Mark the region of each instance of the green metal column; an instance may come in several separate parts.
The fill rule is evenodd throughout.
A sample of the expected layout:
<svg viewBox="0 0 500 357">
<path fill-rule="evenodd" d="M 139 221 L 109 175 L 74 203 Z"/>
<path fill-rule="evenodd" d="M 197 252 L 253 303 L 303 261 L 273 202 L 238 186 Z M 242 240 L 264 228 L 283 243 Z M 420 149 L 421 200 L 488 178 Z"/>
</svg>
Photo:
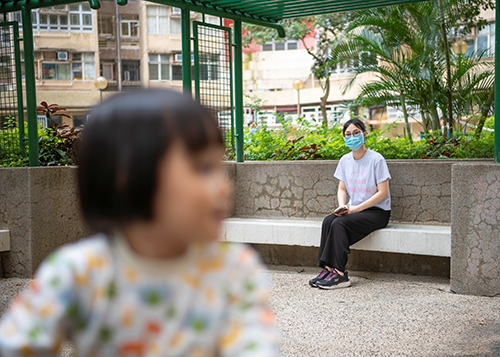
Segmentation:
<svg viewBox="0 0 500 357">
<path fill-rule="evenodd" d="M 236 135 L 235 133 L 236 141 L 236 162 L 244 162 L 244 136 L 243 113 L 244 115 L 243 106 L 243 63 L 242 40 L 242 24 L 241 19 L 234 20 L 235 46 L 234 66 L 235 70 L 235 117 Z"/>
<path fill-rule="evenodd" d="M 32 23 L 31 10 L 23 6 L 22 9 L 23 40 L 25 61 L 25 74 L 27 111 L 28 131 L 29 159 L 29 166 L 39 166 L 38 145 L 37 109 L 36 93 L 35 69 L 33 36 L 32 29 Z"/>
<path fill-rule="evenodd" d="M 495 70 L 495 133 L 495 162 L 500 164 L 500 76 L 497 70 Z M 496 26 L 495 29 L 495 69 L 500 67 L 500 44 L 498 36 L 500 36 L 500 26 Z M 500 7 L 498 3 L 496 9 L 496 19 L 500 19 Z"/>
<path fill-rule="evenodd" d="M 191 26 L 190 19 L 190 10 L 187 6 L 181 9 L 182 33 L 182 67 L 183 89 L 184 93 L 191 94 L 192 92 L 191 63 L 191 35 L 190 30 Z"/>
</svg>

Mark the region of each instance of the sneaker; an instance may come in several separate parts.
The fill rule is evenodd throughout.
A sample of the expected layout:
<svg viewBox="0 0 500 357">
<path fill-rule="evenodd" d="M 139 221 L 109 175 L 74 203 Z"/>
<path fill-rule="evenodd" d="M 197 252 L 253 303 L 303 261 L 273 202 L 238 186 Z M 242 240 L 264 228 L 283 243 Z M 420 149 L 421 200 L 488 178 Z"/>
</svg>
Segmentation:
<svg viewBox="0 0 500 357">
<path fill-rule="evenodd" d="M 321 289 L 332 289 L 348 287 L 351 285 L 350 279 L 349 281 L 347 270 L 344 274 L 344 276 L 341 276 L 334 268 L 327 276 L 327 277 L 323 279 L 316 282 L 315 285 Z"/>
<path fill-rule="evenodd" d="M 323 268 L 323 269 L 319 274 L 318 276 L 313 279 L 309 280 L 309 285 L 312 287 L 317 287 L 316 284 L 316 282 L 323 279 L 327 277 L 330 272 L 330 271 L 325 268 Z"/>
</svg>

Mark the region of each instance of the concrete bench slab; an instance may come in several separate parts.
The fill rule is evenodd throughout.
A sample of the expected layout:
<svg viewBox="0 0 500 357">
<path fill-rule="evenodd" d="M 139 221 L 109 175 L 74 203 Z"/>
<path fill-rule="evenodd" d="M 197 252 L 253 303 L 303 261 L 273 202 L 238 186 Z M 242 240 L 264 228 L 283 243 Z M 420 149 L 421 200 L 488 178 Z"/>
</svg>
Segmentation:
<svg viewBox="0 0 500 357">
<path fill-rule="evenodd" d="M 0 230 L 0 252 L 6 251 L 10 251 L 10 232 L 7 230 Z"/>
<path fill-rule="evenodd" d="M 446 226 L 390 223 L 386 228 L 374 232 L 364 239 L 351 247 L 351 249 L 372 251 L 450 257 L 451 253 L 451 226 Z M 225 221 L 222 240 L 226 241 L 246 243 L 292 245 L 315 247 L 319 247 L 322 220 L 263 219 L 243 218 L 230 218 Z"/>
</svg>

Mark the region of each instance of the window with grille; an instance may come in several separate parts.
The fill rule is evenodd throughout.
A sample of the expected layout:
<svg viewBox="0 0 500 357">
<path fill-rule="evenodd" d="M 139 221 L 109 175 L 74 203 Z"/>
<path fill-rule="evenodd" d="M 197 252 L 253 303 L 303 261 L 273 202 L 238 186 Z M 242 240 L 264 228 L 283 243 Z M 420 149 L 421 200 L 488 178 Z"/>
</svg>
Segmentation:
<svg viewBox="0 0 500 357">
<path fill-rule="evenodd" d="M 100 35 L 114 35 L 115 33 L 115 25 L 113 21 L 113 17 L 109 15 L 99 15 L 98 18 L 98 31 Z"/>
<path fill-rule="evenodd" d="M 132 60 L 130 61 L 123 61 L 122 66 L 122 80 L 127 82 L 128 81 L 136 81 L 134 82 L 140 81 L 140 61 L 136 60 Z"/>
<path fill-rule="evenodd" d="M 220 54 L 215 53 L 205 53 L 201 52 L 199 56 L 200 60 L 199 71 L 200 80 L 206 81 L 210 80 L 214 81 L 219 79 Z"/>
</svg>

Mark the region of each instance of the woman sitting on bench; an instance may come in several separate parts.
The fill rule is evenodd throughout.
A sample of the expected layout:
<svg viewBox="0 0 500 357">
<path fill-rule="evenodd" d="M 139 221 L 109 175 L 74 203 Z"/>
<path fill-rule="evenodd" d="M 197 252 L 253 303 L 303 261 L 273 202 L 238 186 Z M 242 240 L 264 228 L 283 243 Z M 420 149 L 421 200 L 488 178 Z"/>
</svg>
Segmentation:
<svg viewBox="0 0 500 357">
<path fill-rule="evenodd" d="M 364 123 L 357 118 L 346 122 L 343 128 L 343 132 L 345 143 L 352 151 L 341 158 L 334 175 L 339 181 L 337 197 L 339 206 L 333 213 L 325 218 L 322 225 L 321 240 L 318 258 L 319 266 L 323 268 L 317 277 L 309 281 L 310 286 L 325 289 L 348 287 L 351 283 L 345 270 L 348 255 L 350 251 L 349 247 L 376 230 L 386 227 L 389 221 L 391 211 L 391 202 L 389 190 L 389 181 L 391 177 L 385 160 L 383 156 L 366 148 L 364 142 L 366 131 Z M 347 195 L 350 199 L 346 205 Z"/>
</svg>

